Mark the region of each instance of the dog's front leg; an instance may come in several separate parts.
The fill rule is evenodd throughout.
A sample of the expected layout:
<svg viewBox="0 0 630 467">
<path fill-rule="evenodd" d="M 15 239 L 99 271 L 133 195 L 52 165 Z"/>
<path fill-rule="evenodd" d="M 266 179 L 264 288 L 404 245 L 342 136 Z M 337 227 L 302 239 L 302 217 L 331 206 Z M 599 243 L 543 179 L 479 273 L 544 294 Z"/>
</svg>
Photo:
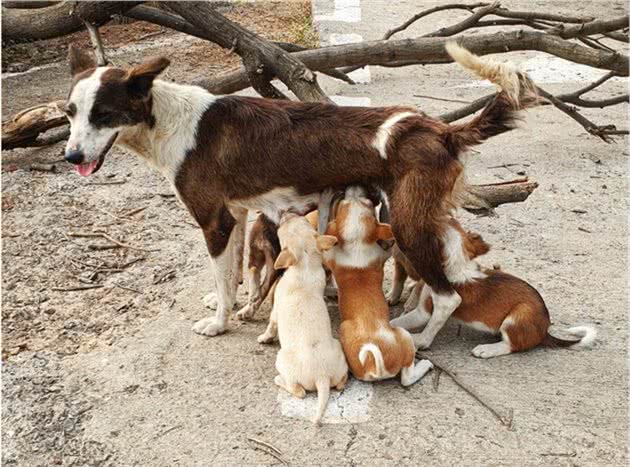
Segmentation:
<svg viewBox="0 0 630 467">
<path fill-rule="evenodd" d="M 239 278 L 237 267 L 240 262 L 238 247 L 242 239 L 245 226 L 246 212 L 235 212 L 236 218 L 223 206 L 212 221 L 202 227 L 210 255 L 215 277 L 217 304 L 217 310 L 215 316 L 202 319 L 193 325 L 193 331 L 199 334 L 210 336 L 215 336 L 226 331 L 229 314 L 234 307 Z"/>
</svg>

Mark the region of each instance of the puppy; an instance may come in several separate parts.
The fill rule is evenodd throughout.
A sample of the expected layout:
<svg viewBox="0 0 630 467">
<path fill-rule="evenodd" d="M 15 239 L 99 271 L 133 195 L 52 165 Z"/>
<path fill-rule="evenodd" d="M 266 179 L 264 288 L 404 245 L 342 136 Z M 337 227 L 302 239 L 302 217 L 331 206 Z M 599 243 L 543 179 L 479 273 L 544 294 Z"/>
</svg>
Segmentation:
<svg viewBox="0 0 630 467">
<path fill-rule="evenodd" d="M 560 339 L 549 334 L 550 318 L 545 303 L 536 289 L 524 281 L 499 269 L 483 269 L 476 263 L 475 258 L 488 252 L 489 247 L 478 234 L 466 232 L 455 219 L 450 219 L 449 224 L 458 231 L 462 238 L 462 250 L 459 254 L 450 256 L 462 263 L 458 266 L 467 276 L 453 287 L 463 299 L 451 318 L 472 328 L 501 336 L 502 340 L 498 343 L 478 345 L 472 350 L 472 354 L 476 357 L 485 359 L 528 350 L 538 346 L 579 348 L 588 347 L 594 342 L 597 330 L 588 326 L 571 327 L 567 330 L 575 339 Z M 392 325 L 411 330 L 427 325 L 433 311 L 432 299 L 426 287 L 421 292 L 418 306 L 414 310 L 391 321 Z"/>
<path fill-rule="evenodd" d="M 389 311 L 382 289 L 384 263 L 390 254 L 378 242 L 394 240 L 390 225 L 377 222 L 372 202 L 365 198 L 362 189 L 350 186 L 346 191 L 345 199 L 339 204 L 334 221 L 329 224 L 327 234 L 335 236 L 339 244 L 324 252 L 325 263 L 332 271 L 338 286 L 338 302 L 342 321 L 339 331 L 340 340 L 353 375 L 360 380 L 369 381 L 391 378 L 401 373 L 401 384 L 408 386 L 418 381 L 433 366 L 427 359 L 415 364 L 415 349 L 411 336 L 406 330 L 389 325 Z"/>
<path fill-rule="evenodd" d="M 277 232 L 282 249 L 274 265 L 275 269 L 286 269 L 275 289 L 273 306 L 267 330 L 257 340 L 262 343 L 270 343 L 278 334 L 281 348 L 276 360 L 277 375 L 275 379 L 276 384 L 298 398 L 303 398 L 306 391 L 318 390 L 318 409 L 314 421 L 318 425 L 321 421 L 328 401 L 330 386 L 342 391 L 347 381 L 348 368 L 340 342 L 333 338 L 330 319 L 324 299 L 326 277 L 322 263 L 322 252 L 332 248 L 337 241 L 335 237 L 318 235 L 307 219 L 293 214 L 284 214 Z"/>
</svg>

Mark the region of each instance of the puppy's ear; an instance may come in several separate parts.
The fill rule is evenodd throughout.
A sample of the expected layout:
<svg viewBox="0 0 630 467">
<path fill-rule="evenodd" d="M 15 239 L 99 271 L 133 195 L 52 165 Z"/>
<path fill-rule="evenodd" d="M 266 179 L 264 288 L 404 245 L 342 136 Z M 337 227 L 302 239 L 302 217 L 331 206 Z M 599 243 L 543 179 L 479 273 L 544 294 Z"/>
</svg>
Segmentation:
<svg viewBox="0 0 630 467">
<path fill-rule="evenodd" d="M 338 240 L 335 236 L 329 235 L 317 235 L 317 247 L 320 252 L 327 251 L 334 247 Z"/>
<path fill-rule="evenodd" d="M 149 92 L 152 86 L 154 79 L 170 65 L 170 61 L 168 59 L 161 57 L 150 59 L 134 67 L 128 72 L 127 79 L 127 85 L 130 93 L 135 96 L 142 98 L 148 97 Z"/>
<path fill-rule="evenodd" d="M 336 221 L 331 221 L 328 225 L 325 232 L 325 235 L 329 236 L 338 237 L 338 230 Z"/>
<path fill-rule="evenodd" d="M 274 264 L 274 269 L 278 270 L 279 269 L 285 269 L 293 265 L 297 264 L 297 259 L 295 255 L 291 251 L 287 249 L 283 249 L 278 256 Z"/>
<path fill-rule="evenodd" d="M 377 223 L 376 228 L 376 236 L 377 240 L 382 240 L 386 241 L 393 240 L 394 236 L 390 224 Z"/>
<path fill-rule="evenodd" d="M 71 44 L 68 50 L 68 57 L 70 68 L 71 74 L 74 76 L 84 71 L 97 66 L 94 57 L 90 54 L 75 46 Z"/>
</svg>

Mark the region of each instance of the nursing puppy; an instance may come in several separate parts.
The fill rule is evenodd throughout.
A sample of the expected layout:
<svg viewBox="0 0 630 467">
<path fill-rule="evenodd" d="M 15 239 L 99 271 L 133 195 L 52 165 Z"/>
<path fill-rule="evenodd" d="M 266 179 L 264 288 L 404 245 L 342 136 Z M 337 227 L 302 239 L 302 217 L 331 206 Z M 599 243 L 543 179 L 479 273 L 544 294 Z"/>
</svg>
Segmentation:
<svg viewBox="0 0 630 467">
<path fill-rule="evenodd" d="M 477 345 L 472 351 L 473 356 L 485 359 L 528 350 L 538 346 L 582 348 L 590 346 L 595 340 L 597 330 L 587 326 L 572 327 L 567 330 L 575 339 L 560 339 L 549 334 L 550 318 L 545 303 L 537 290 L 523 280 L 497 269 L 483 269 L 476 263 L 475 258 L 489 252 L 489 247 L 478 234 L 466 232 L 454 218 L 448 222 L 459 234 L 462 239 L 460 251 L 451 252 L 450 261 L 456 265 L 461 274 L 460 281 L 454 285 L 456 291 L 462 297 L 462 301 L 451 317 L 455 321 L 473 328 L 501 336 L 502 340 L 498 343 Z M 425 286 L 421 292 L 418 306 L 414 310 L 391 321 L 392 325 L 410 330 L 432 325 L 430 320 L 433 310 L 432 299 Z M 446 268 L 456 266 L 445 264 Z"/>
<path fill-rule="evenodd" d="M 331 248 L 336 242 L 335 237 L 318 235 L 307 219 L 293 214 L 285 214 L 282 218 L 278 232 L 282 249 L 275 263 L 275 269 L 286 269 L 275 289 L 273 306 L 267 330 L 257 340 L 262 343 L 270 343 L 278 334 L 281 348 L 276 358 L 276 368 L 279 374 L 275 379 L 276 384 L 298 398 L 303 398 L 306 391 L 318 391 L 318 410 L 313 422 L 319 424 L 325 411 L 331 385 L 342 391 L 346 383 L 348 368 L 340 342 L 333 338 L 330 319 L 324 299 L 326 277 L 322 263 L 322 252 Z"/>
<path fill-rule="evenodd" d="M 353 376 L 361 380 L 370 381 L 391 378 L 401 373 L 401 384 L 408 386 L 418 381 L 433 366 L 427 359 L 415 364 L 415 350 L 412 338 L 406 330 L 389 325 L 389 310 L 382 289 L 384 263 L 390 254 L 377 243 L 394 240 L 390 225 L 380 223 L 376 220 L 373 204 L 366 198 L 361 188 L 351 187 L 346 190 L 345 199 L 340 203 L 334 221 L 329 224 L 327 234 L 335 236 L 339 243 L 331 249 L 324 252 L 325 264 L 331 269 L 338 285 L 339 306 L 342 322 L 338 333 Z"/>
</svg>

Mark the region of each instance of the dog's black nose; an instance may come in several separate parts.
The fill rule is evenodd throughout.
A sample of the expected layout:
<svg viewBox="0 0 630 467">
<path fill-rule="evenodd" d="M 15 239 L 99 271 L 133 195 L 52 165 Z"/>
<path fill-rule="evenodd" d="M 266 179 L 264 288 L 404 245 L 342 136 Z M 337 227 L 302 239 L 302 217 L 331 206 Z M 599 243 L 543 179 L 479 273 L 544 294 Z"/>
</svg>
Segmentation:
<svg viewBox="0 0 630 467">
<path fill-rule="evenodd" d="M 70 163 L 77 165 L 82 163 L 84 159 L 84 154 L 79 150 L 68 150 L 65 154 L 65 160 Z"/>
</svg>

